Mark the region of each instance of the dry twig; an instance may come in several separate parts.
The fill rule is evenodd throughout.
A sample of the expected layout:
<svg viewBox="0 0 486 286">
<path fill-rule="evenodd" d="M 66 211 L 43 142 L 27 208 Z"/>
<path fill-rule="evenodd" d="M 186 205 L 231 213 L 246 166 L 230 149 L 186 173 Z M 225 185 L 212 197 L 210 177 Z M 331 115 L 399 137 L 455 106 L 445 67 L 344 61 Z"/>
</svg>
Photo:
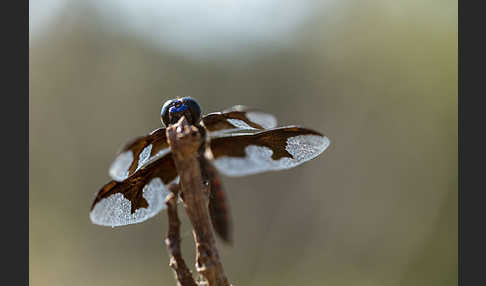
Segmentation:
<svg viewBox="0 0 486 286">
<path fill-rule="evenodd" d="M 200 156 L 198 149 L 201 143 L 201 137 L 197 128 L 189 124 L 183 116 L 177 124 L 169 126 L 166 131 L 168 142 L 171 147 L 172 154 L 180 179 L 179 185 L 181 190 L 183 203 L 193 227 L 193 233 L 196 245 L 196 269 L 201 274 L 204 279 L 204 283 L 209 286 L 230 286 L 229 282 L 224 274 L 223 267 L 220 261 L 219 255 L 215 245 L 215 240 L 209 218 L 208 203 L 208 187 L 203 184 L 198 156 Z M 179 284 L 183 282 L 178 280 Z"/>
<path fill-rule="evenodd" d="M 180 222 L 177 211 L 177 201 L 179 190 L 179 185 L 173 184 L 168 187 L 171 193 L 166 199 L 167 210 L 169 225 L 168 234 L 165 241 L 170 255 L 171 256 L 169 264 L 175 273 L 178 284 L 178 286 L 197 286 L 190 271 L 184 261 L 181 253 L 180 242 L 181 241 L 180 234 Z"/>
</svg>

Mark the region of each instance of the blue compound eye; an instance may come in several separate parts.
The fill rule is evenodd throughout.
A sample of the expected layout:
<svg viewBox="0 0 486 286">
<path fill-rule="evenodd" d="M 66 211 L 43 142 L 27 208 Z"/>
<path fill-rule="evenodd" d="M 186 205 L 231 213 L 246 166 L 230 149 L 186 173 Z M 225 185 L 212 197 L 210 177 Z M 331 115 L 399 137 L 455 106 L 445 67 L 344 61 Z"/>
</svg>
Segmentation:
<svg viewBox="0 0 486 286">
<path fill-rule="evenodd" d="M 201 109 L 199 105 L 196 100 L 190 97 L 183 97 L 185 98 L 174 99 L 166 101 L 163 106 L 161 112 L 161 119 L 163 123 L 167 126 L 176 123 L 184 115 L 190 124 L 196 124 L 200 121 L 201 117 Z"/>
<path fill-rule="evenodd" d="M 181 99 L 185 107 L 186 105 L 188 109 L 191 117 L 190 119 L 188 118 L 191 124 L 195 124 L 199 122 L 201 119 L 201 115 L 202 111 L 200 106 L 198 102 L 193 98 L 189 97 L 185 97 Z"/>
<path fill-rule="evenodd" d="M 178 107 L 177 106 L 173 106 L 169 108 L 169 113 L 174 113 L 186 111 L 188 108 L 184 103 L 182 104 Z"/>
<path fill-rule="evenodd" d="M 170 108 L 175 104 L 174 101 L 175 100 L 169 100 L 165 102 L 161 110 L 161 121 L 167 126 L 168 126 L 170 121 L 169 118 L 169 108 Z"/>
</svg>

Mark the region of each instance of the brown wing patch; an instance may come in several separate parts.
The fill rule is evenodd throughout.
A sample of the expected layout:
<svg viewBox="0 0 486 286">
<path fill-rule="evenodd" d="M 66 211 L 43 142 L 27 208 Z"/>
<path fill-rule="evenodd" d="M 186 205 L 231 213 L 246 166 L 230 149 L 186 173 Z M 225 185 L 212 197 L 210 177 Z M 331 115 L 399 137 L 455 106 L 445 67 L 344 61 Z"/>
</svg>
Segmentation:
<svg viewBox="0 0 486 286">
<path fill-rule="evenodd" d="M 166 149 L 168 152 L 168 145 L 165 132 L 165 128 L 158 128 L 148 135 L 139 137 L 134 139 L 128 143 L 122 148 L 110 169 L 110 174 L 114 180 L 120 181 L 132 175 L 137 171 L 145 164 L 149 162 L 160 152 Z M 119 170 L 120 160 L 127 152 L 131 152 L 130 156 L 131 160 L 128 164 L 126 170 L 123 169 L 123 173 Z"/>
<path fill-rule="evenodd" d="M 211 113 L 203 117 L 202 120 L 204 125 L 209 132 L 226 131 L 226 130 L 230 132 L 236 130 L 262 130 L 275 127 L 276 125 L 276 120 L 274 116 L 269 114 L 258 111 L 258 110 L 242 106 L 234 106 L 233 108 L 220 112 Z"/>
<path fill-rule="evenodd" d="M 328 138 L 317 132 L 309 129 L 299 127 L 289 126 L 262 131 L 251 134 L 232 134 L 221 137 L 212 138 L 209 144 L 214 158 L 213 164 L 217 168 L 219 172 L 229 176 L 242 176 L 260 173 L 268 171 L 284 170 L 295 167 L 314 158 L 323 152 L 329 146 L 330 142 Z"/>
<path fill-rule="evenodd" d="M 131 202 L 131 208 L 130 212 L 133 214 L 137 209 L 149 207 L 146 200 L 143 196 L 143 188 L 154 178 L 160 178 L 165 185 L 173 181 L 177 177 L 177 172 L 171 155 L 170 153 L 141 169 L 134 175 L 121 182 L 111 181 L 104 186 L 102 188 L 98 193 L 91 207 L 91 211 L 98 202 L 105 198 L 107 198 L 118 193 L 122 194 L 124 198 Z"/>
<path fill-rule="evenodd" d="M 222 131 L 220 130 L 232 129 L 237 128 L 228 121 L 228 119 L 235 119 L 243 121 L 251 127 L 256 129 L 263 130 L 263 126 L 260 125 L 249 120 L 246 116 L 246 111 L 232 111 L 225 113 L 222 112 L 212 113 L 207 115 L 202 119 L 205 126 L 209 132 Z"/>
<path fill-rule="evenodd" d="M 301 135 L 313 135 L 324 136 L 316 131 L 300 127 L 292 127 L 287 127 L 277 128 L 255 134 L 247 135 L 239 135 L 215 138 L 210 141 L 210 146 L 215 159 L 223 156 L 236 157 L 246 157 L 245 148 L 250 145 L 261 146 L 269 148 L 273 151 L 272 158 L 274 160 L 278 160 L 283 157 L 294 158 L 286 149 L 287 141 L 289 138 Z"/>
</svg>

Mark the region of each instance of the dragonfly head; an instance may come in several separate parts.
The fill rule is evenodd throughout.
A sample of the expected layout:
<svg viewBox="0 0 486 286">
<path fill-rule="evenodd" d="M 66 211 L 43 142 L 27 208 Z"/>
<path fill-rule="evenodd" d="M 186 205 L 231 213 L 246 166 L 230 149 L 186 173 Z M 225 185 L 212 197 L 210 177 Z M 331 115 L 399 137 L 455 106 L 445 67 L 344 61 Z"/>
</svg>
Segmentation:
<svg viewBox="0 0 486 286">
<path fill-rule="evenodd" d="M 183 116 L 187 119 L 189 123 L 193 125 L 197 123 L 201 120 L 201 107 L 194 98 L 188 97 L 183 97 L 169 100 L 165 102 L 161 110 L 161 121 L 167 126 L 174 124 Z"/>
</svg>

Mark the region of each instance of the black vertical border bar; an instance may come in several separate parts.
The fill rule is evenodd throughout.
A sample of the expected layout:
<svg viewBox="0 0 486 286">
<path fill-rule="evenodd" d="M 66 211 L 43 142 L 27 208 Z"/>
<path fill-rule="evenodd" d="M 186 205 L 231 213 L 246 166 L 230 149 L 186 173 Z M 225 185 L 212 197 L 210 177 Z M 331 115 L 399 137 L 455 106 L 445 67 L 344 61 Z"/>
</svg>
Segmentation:
<svg viewBox="0 0 486 286">
<path fill-rule="evenodd" d="M 462 20 L 463 16 L 460 14 L 463 10 L 461 1 L 458 1 L 458 285 L 465 285 L 464 283 L 462 267 L 463 267 L 463 256 L 462 258 L 463 251 L 462 247 L 463 237 L 463 226 L 462 221 L 463 217 L 462 212 L 462 205 L 463 201 L 462 197 L 463 185 L 463 178 L 462 174 L 463 168 L 463 155 L 462 151 L 463 145 L 463 114 L 462 110 L 463 106 L 462 101 L 462 81 L 462 58 L 461 54 L 462 50 L 462 37 L 463 35 L 461 31 L 462 25 Z"/>
<path fill-rule="evenodd" d="M 1 175 L 2 189 L 1 208 L 0 213 L 2 217 L 1 223 L 2 251 L 1 259 L 3 263 L 0 285 L 29 285 L 29 236 L 28 180 L 29 146 L 28 138 L 29 132 L 28 126 L 29 120 L 29 61 L 29 0 L 4 2 L 0 24 L 2 31 L 2 42 L 1 47 L 2 51 L 1 78 L 2 89 L 1 104 L 3 110 L 0 114 L 2 146 L 2 171 Z"/>
<path fill-rule="evenodd" d="M 486 255 L 485 247 L 486 241 L 485 229 L 486 207 L 485 195 L 486 191 L 486 170 L 485 166 L 486 160 L 485 152 L 486 144 L 485 136 L 486 126 L 485 112 L 486 104 L 483 103 L 486 96 L 486 75 L 485 71 L 486 67 L 485 54 L 486 49 L 484 27 L 484 10 L 479 5 L 475 8 L 472 4 L 482 4 L 482 2 L 458 1 L 458 12 L 458 108 L 458 148 L 459 191 L 458 196 L 459 203 L 458 252 L 458 260 L 459 285 L 486 285 L 485 267 Z"/>
</svg>

